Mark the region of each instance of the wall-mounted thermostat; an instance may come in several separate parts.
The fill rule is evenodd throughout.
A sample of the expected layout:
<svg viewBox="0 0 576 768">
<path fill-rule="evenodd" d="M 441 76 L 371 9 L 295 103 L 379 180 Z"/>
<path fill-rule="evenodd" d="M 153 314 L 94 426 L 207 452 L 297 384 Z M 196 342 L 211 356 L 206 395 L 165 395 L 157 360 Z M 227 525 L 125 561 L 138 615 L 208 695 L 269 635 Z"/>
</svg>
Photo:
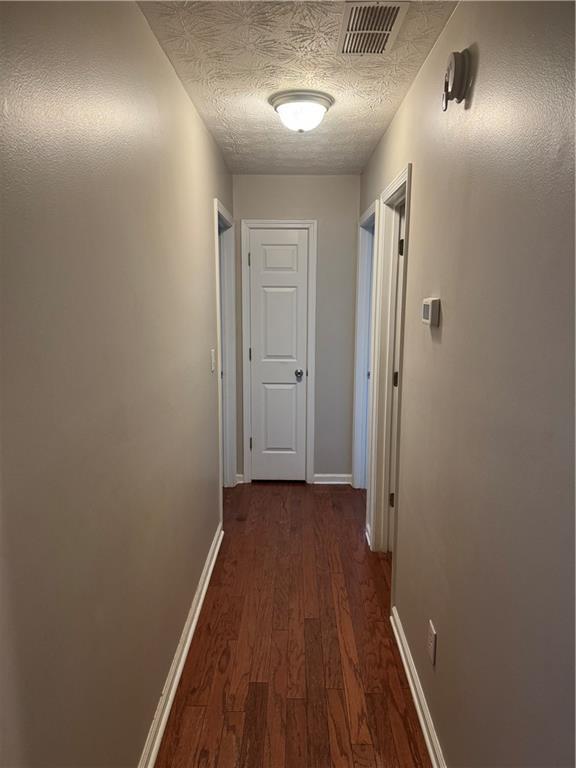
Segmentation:
<svg viewBox="0 0 576 768">
<path fill-rule="evenodd" d="M 422 305 L 422 312 L 421 319 L 423 323 L 435 327 L 439 325 L 440 313 L 440 298 L 424 298 Z"/>
</svg>

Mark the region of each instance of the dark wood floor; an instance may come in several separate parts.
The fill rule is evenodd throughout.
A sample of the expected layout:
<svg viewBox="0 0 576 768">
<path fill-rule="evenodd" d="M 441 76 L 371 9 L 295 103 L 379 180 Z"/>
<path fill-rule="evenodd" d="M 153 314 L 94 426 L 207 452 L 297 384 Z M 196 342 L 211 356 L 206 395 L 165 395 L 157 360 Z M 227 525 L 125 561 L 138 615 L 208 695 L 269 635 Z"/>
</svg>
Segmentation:
<svg viewBox="0 0 576 768">
<path fill-rule="evenodd" d="M 155 768 L 382 768 L 431 766 L 389 621 L 390 558 L 369 552 L 364 535 L 364 494 L 347 486 L 306 486 L 302 484 L 253 484 L 238 487 L 225 493 L 224 537 L 161 746 Z"/>
</svg>

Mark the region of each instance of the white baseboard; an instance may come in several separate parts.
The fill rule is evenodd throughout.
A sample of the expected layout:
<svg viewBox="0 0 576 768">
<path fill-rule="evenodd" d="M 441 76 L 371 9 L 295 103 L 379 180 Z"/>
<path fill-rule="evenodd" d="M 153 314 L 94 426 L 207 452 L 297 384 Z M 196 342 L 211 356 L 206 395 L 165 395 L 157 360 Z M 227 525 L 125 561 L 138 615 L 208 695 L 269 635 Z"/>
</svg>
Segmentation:
<svg viewBox="0 0 576 768">
<path fill-rule="evenodd" d="M 210 548 L 190 610 L 164 686 L 158 704 L 139 763 L 137 768 L 153 768 L 176 692 L 207 589 L 223 536 L 222 524 L 220 522 Z"/>
<path fill-rule="evenodd" d="M 419 678 L 396 606 L 392 607 L 391 623 L 409 683 L 412 695 L 429 753 L 433 768 L 446 768 L 446 764 L 441 747 Z"/>
<path fill-rule="evenodd" d="M 352 474 L 314 474 L 314 484 L 352 484 Z M 241 484 L 245 482 L 243 474 L 236 474 L 236 484 Z"/>
<path fill-rule="evenodd" d="M 352 474 L 314 474 L 314 484 L 351 484 L 352 480 Z"/>
<path fill-rule="evenodd" d="M 370 525 L 366 522 L 365 530 L 365 534 L 368 545 L 371 551 L 373 551 L 372 540 L 372 534 Z"/>
</svg>

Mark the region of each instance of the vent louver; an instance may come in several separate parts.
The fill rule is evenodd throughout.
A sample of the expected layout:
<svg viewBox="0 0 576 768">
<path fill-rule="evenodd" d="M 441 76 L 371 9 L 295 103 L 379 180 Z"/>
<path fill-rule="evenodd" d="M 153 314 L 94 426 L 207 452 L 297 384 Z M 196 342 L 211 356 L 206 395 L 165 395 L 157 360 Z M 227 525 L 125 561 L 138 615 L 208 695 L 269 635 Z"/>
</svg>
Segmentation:
<svg viewBox="0 0 576 768">
<path fill-rule="evenodd" d="M 345 6 L 343 20 L 338 49 L 340 53 L 357 55 L 380 54 L 389 51 L 397 35 L 408 8 L 408 2 L 359 2 L 355 0 L 348 0 Z"/>
</svg>

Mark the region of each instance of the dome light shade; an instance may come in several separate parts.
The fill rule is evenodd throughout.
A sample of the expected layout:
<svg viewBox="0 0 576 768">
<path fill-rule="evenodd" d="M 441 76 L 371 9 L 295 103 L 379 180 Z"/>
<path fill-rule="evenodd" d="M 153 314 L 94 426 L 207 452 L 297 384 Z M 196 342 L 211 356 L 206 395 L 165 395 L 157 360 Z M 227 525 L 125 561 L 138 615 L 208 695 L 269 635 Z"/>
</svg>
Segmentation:
<svg viewBox="0 0 576 768">
<path fill-rule="evenodd" d="M 312 130 L 321 123 L 327 111 L 334 102 L 333 98 L 327 94 L 313 91 L 286 91 L 275 94 L 268 101 L 276 111 L 285 127 L 296 132 L 304 132 Z"/>
</svg>

